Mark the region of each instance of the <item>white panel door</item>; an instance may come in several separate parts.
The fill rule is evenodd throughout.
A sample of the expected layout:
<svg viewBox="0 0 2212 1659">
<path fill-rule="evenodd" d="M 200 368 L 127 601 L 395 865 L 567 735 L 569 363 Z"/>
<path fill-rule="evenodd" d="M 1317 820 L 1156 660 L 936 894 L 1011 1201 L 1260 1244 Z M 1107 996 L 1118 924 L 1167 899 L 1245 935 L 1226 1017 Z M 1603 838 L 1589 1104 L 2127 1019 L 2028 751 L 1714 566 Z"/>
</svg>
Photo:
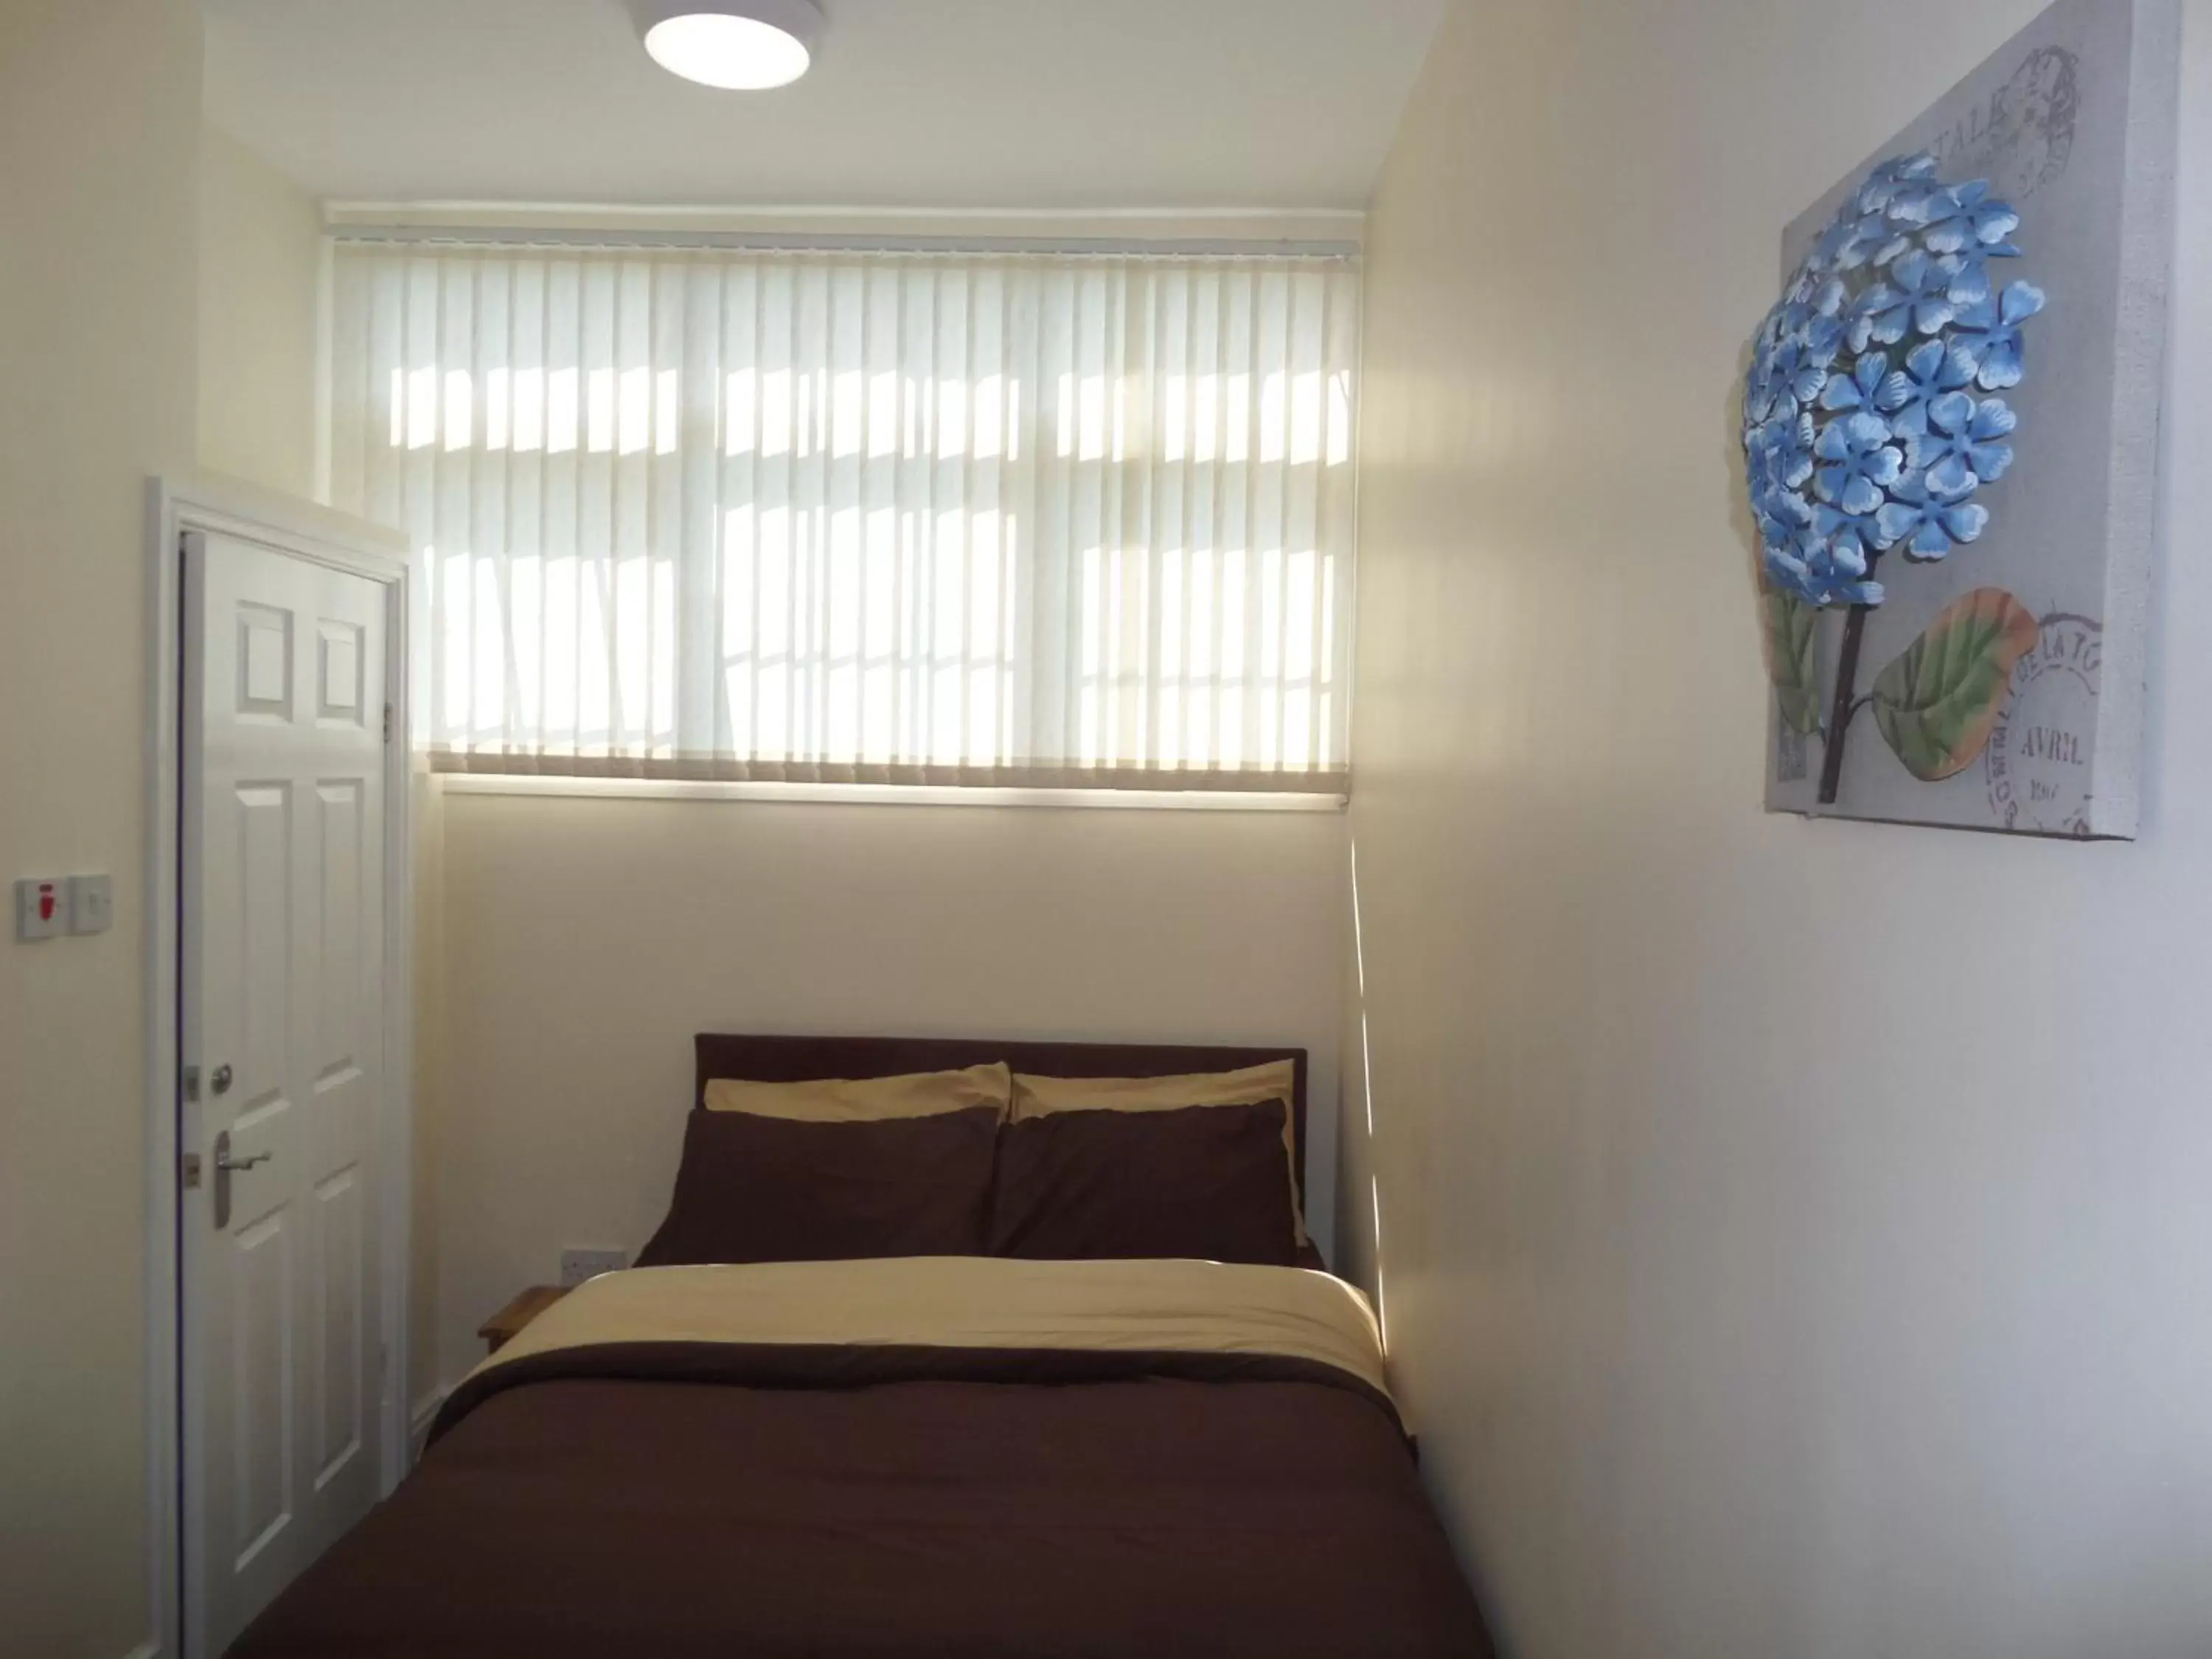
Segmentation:
<svg viewBox="0 0 2212 1659">
<path fill-rule="evenodd" d="M 180 1146 L 201 1158 L 201 1181 L 183 1194 L 185 1614 L 200 1652 L 217 1656 L 267 1602 L 369 1509 L 378 1495 L 382 1413 L 376 1151 L 383 1108 L 386 587 L 264 546 L 211 534 L 190 538 L 186 550 L 180 1030 L 185 1062 L 198 1083 L 186 1091 Z"/>
</svg>

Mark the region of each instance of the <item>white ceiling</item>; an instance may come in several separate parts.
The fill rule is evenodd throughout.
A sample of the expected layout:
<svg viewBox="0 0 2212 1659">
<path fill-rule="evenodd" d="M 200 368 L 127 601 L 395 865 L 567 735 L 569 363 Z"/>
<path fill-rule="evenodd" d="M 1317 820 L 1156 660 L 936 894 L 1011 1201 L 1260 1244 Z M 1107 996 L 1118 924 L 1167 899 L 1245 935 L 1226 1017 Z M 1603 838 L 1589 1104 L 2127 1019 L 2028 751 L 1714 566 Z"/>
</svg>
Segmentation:
<svg viewBox="0 0 2212 1659">
<path fill-rule="evenodd" d="M 769 94 L 718 94 L 667 76 L 645 56 L 620 0 L 206 0 L 210 117 L 318 193 L 332 198 L 906 208 L 1363 208 L 1446 0 L 825 0 L 830 26 L 812 73 L 794 87 Z"/>
</svg>

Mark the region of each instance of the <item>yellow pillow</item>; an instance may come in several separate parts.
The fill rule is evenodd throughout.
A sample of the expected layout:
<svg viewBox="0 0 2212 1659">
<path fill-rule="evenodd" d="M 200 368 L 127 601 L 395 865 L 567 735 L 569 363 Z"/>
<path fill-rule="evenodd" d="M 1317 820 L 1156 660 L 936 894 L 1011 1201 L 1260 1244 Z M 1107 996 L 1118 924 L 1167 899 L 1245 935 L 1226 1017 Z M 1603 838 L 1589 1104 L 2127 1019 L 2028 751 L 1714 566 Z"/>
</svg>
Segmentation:
<svg viewBox="0 0 2212 1659">
<path fill-rule="evenodd" d="M 1293 1220 L 1298 1245 L 1309 1243 L 1297 1193 L 1298 1154 L 1293 1104 L 1296 1073 L 1295 1061 L 1285 1060 L 1234 1072 L 1139 1079 L 1072 1079 L 1012 1074 L 1011 1116 L 1018 1121 L 1068 1111 L 1098 1110 L 1142 1112 L 1280 1102 L 1284 1108 L 1284 1141 L 1291 1187 Z"/>
<path fill-rule="evenodd" d="M 1069 1079 L 1012 1074 L 1012 1116 L 1018 1120 L 1068 1110 L 1167 1110 L 1196 1106 L 1253 1104 L 1273 1100 L 1292 1101 L 1295 1085 L 1295 1062 L 1286 1060 L 1235 1072 L 1141 1079 Z"/>
<path fill-rule="evenodd" d="M 812 1122 L 856 1122 L 917 1118 L 986 1107 L 1007 1114 L 1012 1083 L 1007 1065 L 1000 1063 L 963 1070 L 863 1079 L 817 1079 L 788 1082 L 711 1079 L 702 1098 L 707 1109 Z"/>
</svg>

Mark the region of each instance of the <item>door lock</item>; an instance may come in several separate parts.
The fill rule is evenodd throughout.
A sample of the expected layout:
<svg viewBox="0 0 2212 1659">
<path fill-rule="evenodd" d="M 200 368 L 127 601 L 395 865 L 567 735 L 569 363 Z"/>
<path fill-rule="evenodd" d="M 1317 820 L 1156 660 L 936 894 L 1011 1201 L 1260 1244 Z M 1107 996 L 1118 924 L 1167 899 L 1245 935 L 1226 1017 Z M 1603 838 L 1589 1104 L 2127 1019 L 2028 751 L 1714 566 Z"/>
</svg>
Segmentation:
<svg viewBox="0 0 2212 1659">
<path fill-rule="evenodd" d="M 234 1073 L 231 1066 L 225 1064 L 217 1067 L 211 1077 L 213 1093 L 220 1097 L 228 1092 L 234 1082 Z"/>
<path fill-rule="evenodd" d="M 232 1158 L 230 1133 L 227 1130 L 217 1135 L 212 1163 L 215 1172 L 213 1186 L 214 1224 L 218 1231 L 226 1230 L 229 1224 L 232 1204 L 232 1174 L 250 1170 L 272 1160 L 273 1153 L 264 1152 L 240 1159 Z"/>
</svg>

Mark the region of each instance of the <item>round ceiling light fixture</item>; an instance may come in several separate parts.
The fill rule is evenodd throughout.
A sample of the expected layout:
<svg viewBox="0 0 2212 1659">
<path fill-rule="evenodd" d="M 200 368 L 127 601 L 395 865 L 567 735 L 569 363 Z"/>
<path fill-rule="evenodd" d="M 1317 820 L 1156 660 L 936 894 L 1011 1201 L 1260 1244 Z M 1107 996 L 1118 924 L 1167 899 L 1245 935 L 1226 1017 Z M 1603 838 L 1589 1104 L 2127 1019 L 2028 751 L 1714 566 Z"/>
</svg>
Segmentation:
<svg viewBox="0 0 2212 1659">
<path fill-rule="evenodd" d="M 764 90 L 787 85 L 805 75 L 825 21 L 816 0 L 629 0 L 648 54 L 665 69 L 683 78 L 723 90 Z"/>
</svg>

